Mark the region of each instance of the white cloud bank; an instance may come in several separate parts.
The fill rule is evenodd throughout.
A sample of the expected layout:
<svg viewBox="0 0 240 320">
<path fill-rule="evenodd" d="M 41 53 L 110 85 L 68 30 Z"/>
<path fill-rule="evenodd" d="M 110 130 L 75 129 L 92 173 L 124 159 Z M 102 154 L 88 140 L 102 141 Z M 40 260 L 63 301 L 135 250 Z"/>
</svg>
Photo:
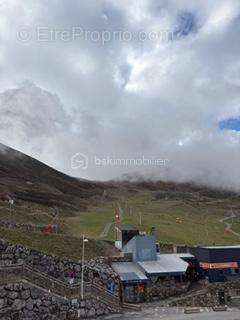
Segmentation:
<svg viewBox="0 0 240 320">
<path fill-rule="evenodd" d="M 240 190 L 240 142 L 238 132 L 220 131 L 217 124 L 221 119 L 240 115 L 240 54 L 240 5 L 238 0 L 210 0 L 206 1 L 184 0 L 150 0 L 126 1 L 122 0 L 54 1 L 35 1 L 3 0 L 0 4 L 0 136 L 2 142 L 29 154 L 67 173 L 85 178 L 106 180 L 126 173 L 139 172 L 147 176 L 178 181 L 189 181 Z M 161 158 L 169 160 L 165 167 L 142 166 L 94 166 L 94 155 L 101 159 L 109 157 L 116 159 Z M 112 36 L 120 31 L 132 36 L 131 42 L 113 38 L 103 45 L 101 41 L 92 41 L 91 37 L 107 31 Z M 71 170 L 71 157 L 78 151 L 89 157 L 89 167 L 84 170 Z M 71 31 L 75 26 L 88 32 L 74 40 L 63 41 L 59 37 L 59 31 Z M 56 40 L 36 42 L 36 31 L 39 26 L 49 34 L 55 31 Z M 142 31 L 147 36 L 168 34 L 173 36 L 169 41 L 155 40 L 140 41 L 138 37 Z M 23 31 L 28 31 L 29 41 L 19 41 L 19 36 L 26 36 Z"/>
</svg>

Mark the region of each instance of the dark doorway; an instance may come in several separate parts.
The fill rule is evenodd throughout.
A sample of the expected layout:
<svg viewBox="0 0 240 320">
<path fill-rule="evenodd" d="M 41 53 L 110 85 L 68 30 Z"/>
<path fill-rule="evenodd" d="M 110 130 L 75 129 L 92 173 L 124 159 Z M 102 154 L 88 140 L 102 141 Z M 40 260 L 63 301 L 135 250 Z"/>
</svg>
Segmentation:
<svg viewBox="0 0 240 320">
<path fill-rule="evenodd" d="M 220 305 L 225 305 L 226 304 L 226 300 L 225 293 L 224 291 L 219 291 L 218 294 L 219 301 Z"/>
<path fill-rule="evenodd" d="M 125 285 L 124 288 L 124 301 L 130 303 L 137 303 L 144 302 L 145 300 L 145 285 L 143 284 L 136 284 L 132 285 Z"/>
</svg>

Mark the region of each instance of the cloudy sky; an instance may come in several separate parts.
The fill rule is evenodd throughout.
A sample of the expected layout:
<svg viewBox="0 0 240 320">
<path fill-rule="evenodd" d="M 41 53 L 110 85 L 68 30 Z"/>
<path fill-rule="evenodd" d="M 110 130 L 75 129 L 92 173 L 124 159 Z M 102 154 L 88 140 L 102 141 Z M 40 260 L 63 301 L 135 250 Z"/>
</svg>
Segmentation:
<svg viewBox="0 0 240 320">
<path fill-rule="evenodd" d="M 84 178 L 105 180 L 127 174 L 141 175 L 155 179 L 165 179 L 177 181 L 189 181 L 240 190 L 240 120 L 240 4 L 239 0 L 83 0 L 53 1 L 41 0 L 0 0 L 0 141 L 32 156 L 66 173 Z"/>
</svg>

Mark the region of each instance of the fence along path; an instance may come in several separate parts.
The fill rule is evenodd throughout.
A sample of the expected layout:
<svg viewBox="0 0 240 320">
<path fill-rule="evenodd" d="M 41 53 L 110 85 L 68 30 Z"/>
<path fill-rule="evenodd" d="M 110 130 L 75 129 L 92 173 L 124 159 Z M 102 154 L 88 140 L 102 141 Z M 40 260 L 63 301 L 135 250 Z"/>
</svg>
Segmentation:
<svg viewBox="0 0 240 320">
<path fill-rule="evenodd" d="M 0 266 L 0 285 L 16 282 L 23 281 L 27 282 L 33 285 L 49 291 L 54 294 L 66 299 L 81 299 L 81 283 L 71 284 L 65 283 L 48 275 L 33 269 L 25 265 L 10 265 L 8 266 Z M 87 298 L 93 297 L 102 302 L 108 305 L 116 308 L 120 310 L 121 309 L 120 304 L 119 297 L 110 293 L 102 287 L 96 284 L 88 282 L 85 282 L 84 287 L 84 297 Z"/>
</svg>

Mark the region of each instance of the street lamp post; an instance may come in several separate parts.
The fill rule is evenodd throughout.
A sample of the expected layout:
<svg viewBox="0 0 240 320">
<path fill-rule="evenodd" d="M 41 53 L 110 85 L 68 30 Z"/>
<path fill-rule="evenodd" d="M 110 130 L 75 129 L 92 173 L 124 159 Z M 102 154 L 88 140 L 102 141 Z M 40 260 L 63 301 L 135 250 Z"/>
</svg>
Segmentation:
<svg viewBox="0 0 240 320">
<path fill-rule="evenodd" d="M 81 278 L 81 298 L 83 301 L 84 295 L 84 264 L 85 260 L 84 262 L 85 252 L 85 242 L 88 242 L 88 239 L 85 238 L 83 234 L 82 239 L 82 263 Z"/>
</svg>

